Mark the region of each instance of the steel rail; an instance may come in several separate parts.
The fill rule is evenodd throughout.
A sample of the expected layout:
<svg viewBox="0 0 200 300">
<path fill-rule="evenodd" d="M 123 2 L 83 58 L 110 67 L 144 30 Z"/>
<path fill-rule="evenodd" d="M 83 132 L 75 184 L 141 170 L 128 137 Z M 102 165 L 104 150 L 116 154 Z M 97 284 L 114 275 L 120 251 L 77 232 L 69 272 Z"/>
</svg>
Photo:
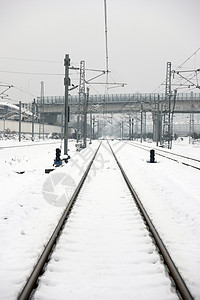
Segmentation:
<svg viewBox="0 0 200 300">
<path fill-rule="evenodd" d="M 172 155 L 180 157 L 194 161 L 199 162 L 200 162 L 200 160 L 194 158 L 188 157 L 180 154 L 172 153 L 174 152 L 169 152 L 165 150 L 156 148 L 153 149 L 160 151 L 161 152 L 162 152 Z M 150 149 L 152 148 L 146 145 L 143 145 L 143 147 L 145 147 L 149 149 Z M 134 145 L 130 143 L 129 143 L 127 144 Z M 135 144 L 134 146 L 136 146 Z"/>
<path fill-rule="evenodd" d="M 159 153 L 155 153 L 158 155 L 165 158 L 169 159 L 178 163 L 180 163 L 186 166 L 194 168 L 198 170 L 200 170 L 200 168 L 193 165 L 191 165 L 188 163 L 183 162 L 178 160 L 164 155 Z M 164 152 L 170 155 L 172 155 L 183 158 L 193 161 L 195 161 L 200 163 L 200 160 L 192 158 L 187 157 L 182 155 L 177 154 L 168 152 L 164 150 L 162 150 L 155 148 L 157 149 L 153 148 L 157 151 Z M 152 148 L 145 145 L 141 146 L 129 143 L 126 143 L 134 147 L 139 148 L 145 151 L 149 151 L 147 150 Z M 149 149 L 146 149 L 147 148 Z"/>
<path fill-rule="evenodd" d="M 118 165 L 130 191 L 148 227 L 150 231 L 151 232 L 156 244 L 159 249 L 164 261 L 168 268 L 170 272 L 170 274 L 174 281 L 178 292 L 184 300 L 192 300 L 194 299 L 191 294 L 184 281 L 173 261 L 169 253 L 164 244 L 147 213 L 136 192 L 133 187 L 120 163 L 117 158 L 110 144 L 108 143 L 115 159 Z"/>
<path fill-rule="evenodd" d="M 184 162 L 182 162 L 176 159 L 171 158 L 159 153 L 156 154 L 165 158 L 169 159 L 182 164 L 186 166 L 194 168 L 198 170 L 200 170 L 200 168 L 189 164 Z M 199 160 L 198 162 L 200 162 Z"/>
<path fill-rule="evenodd" d="M 33 291 L 39 277 L 45 265 L 48 260 L 55 245 L 61 233 L 67 219 L 76 200 L 78 195 L 91 167 L 101 145 L 101 143 L 100 143 L 86 170 L 79 183 L 73 195 L 72 195 L 71 199 L 63 213 L 54 231 L 51 236 L 40 257 L 25 285 L 19 295 L 17 299 L 20 300 L 25 300 L 30 299 L 31 294 Z"/>
<path fill-rule="evenodd" d="M 6 146 L 0 146 L 0 150 L 12 148 L 28 147 L 31 146 L 31 147 L 34 146 L 46 145 L 53 144 L 60 144 L 60 139 L 58 139 L 58 141 L 46 143 L 43 143 L 37 142 L 33 144 L 16 145 Z"/>
</svg>

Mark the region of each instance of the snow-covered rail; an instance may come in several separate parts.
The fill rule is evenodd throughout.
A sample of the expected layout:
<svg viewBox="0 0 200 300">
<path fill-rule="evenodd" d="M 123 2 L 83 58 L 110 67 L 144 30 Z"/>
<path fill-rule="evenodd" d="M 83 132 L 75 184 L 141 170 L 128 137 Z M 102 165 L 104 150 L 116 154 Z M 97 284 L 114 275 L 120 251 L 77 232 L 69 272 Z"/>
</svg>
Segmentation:
<svg viewBox="0 0 200 300">
<path fill-rule="evenodd" d="M 88 168 L 59 223 L 54 232 L 54 241 L 50 241 L 43 253 L 45 257 L 40 259 L 19 298 L 20 300 L 28 299 L 30 295 L 35 299 L 146 299 L 179 299 L 179 294 L 184 299 L 193 299 L 175 267 L 166 266 L 163 261 L 168 264 L 169 256 L 166 260 L 163 249 L 158 249 L 159 242 L 162 248 L 166 247 L 159 241 L 159 236 L 151 223 L 150 227 L 148 217 L 115 155 L 107 143 L 103 142 L 95 154 Z M 97 171 L 95 165 L 100 156 L 105 158 L 102 168 Z M 61 229 L 61 233 L 58 240 L 58 233 Z M 159 254 L 161 250 L 163 257 Z"/>
<path fill-rule="evenodd" d="M 148 151 L 153 148 L 155 149 L 156 153 L 156 155 L 169 159 L 178 163 L 180 163 L 186 166 L 192 167 L 192 168 L 200 170 L 200 160 L 195 158 L 190 157 L 172 152 L 171 150 L 165 150 L 161 148 L 156 147 L 152 147 L 142 144 L 140 144 L 132 142 L 128 142 L 129 145 Z"/>
<path fill-rule="evenodd" d="M 0 146 L 0 150 L 13 148 L 17 148 L 30 147 L 42 145 L 53 144 L 57 144 L 62 141 L 58 139 L 58 140 L 51 141 L 47 140 L 43 142 L 39 141 L 35 141 L 33 142 L 27 141 L 26 143 L 26 141 L 16 145 L 12 144 L 8 146 Z"/>
</svg>

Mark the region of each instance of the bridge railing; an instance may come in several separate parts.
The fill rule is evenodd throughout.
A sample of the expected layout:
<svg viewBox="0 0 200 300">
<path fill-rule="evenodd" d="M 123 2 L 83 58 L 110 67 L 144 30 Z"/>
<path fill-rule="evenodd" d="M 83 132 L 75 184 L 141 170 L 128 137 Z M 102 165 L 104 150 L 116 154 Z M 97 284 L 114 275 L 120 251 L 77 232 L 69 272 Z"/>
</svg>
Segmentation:
<svg viewBox="0 0 200 300">
<path fill-rule="evenodd" d="M 132 94 L 113 94 L 105 95 L 101 94 L 97 95 L 90 95 L 89 98 L 89 102 L 93 104 L 113 103 L 126 102 L 126 103 L 131 102 L 157 102 L 159 98 L 160 102 L 161 101 L 165 99 L 165 94 L 163 93 L 136 93 Z M 200 93 L 178 93 L 176 97 L 177 102 L 178 101 L 186 101 L 190 100 L 194 101 L 196 100 L 200 100 Z M 64 96 L 45 96 L 44 99 L 44 105 L 49 105 L 53 104 L 58 105 L 63 105 L 64 103 Z M 75 104 L 75 105 L 79 103 L 79 96 L 77 95 L 70 95 L 69 98 L 69 104 Z M 38 105 L 40 102 L 40 97 L 38 97 L 37 99 Z"/>
</svg>

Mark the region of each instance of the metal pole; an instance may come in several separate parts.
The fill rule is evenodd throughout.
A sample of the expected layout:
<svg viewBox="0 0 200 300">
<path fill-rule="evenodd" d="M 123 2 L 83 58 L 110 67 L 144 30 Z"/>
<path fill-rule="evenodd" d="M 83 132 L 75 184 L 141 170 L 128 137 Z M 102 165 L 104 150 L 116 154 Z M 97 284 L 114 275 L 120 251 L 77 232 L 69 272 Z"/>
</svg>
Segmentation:
<svg viewBox="0 0 200 300">
<path fill-rule="evenodd" d="M 44 81 L 41 81 L 41 119 L 42 135 L 44 141 Z"/>
<path fill-rule="evenodd" d="M 194 127 L 194 120 L 193 105 L 193 92 L 191 92 L 190 97 L 190 115 L 189 130 L 189 143 L 191 143 L 192 142 L 193 144 Z"/>
<path fill-rule="evenodd" d="M 4 135 L 5 133 L 6 123 L 6 119 L 4 117 L 3 121 L 4 119 Z"/>
<path fill-rule="evenodd" d="M 78 144 L 79 141 L 79 128 L 80 116 L 78 111 L 77 119 L 77 123 L 76 136 L 76 140 Z"/>
<path fill-rule="evenodd" d="M 131 116 L 129 114 L 129 140 L 131 140 Z"/>
<path fill-rule="evenodd" d="M 77 135 L 76 138 L 78 144 L 79 141 L 79 137 L 80 123 L 80 93 L 79 95 L 78 109 L 77 120 Z"/>
<path fill-rule="evenodd" d="M 41 81 L 41 87 L 40 102 L 40 113 L 39 128 L 39 140 L 41 137 L 41 133 L 42 131 L 43 138 L 44 140 L 44 81 Z"/>
<path fill-rule="evenodd" d="M 21 142 L 21 101 L 19 101 L 19 142 Z"/>
<path fill-rule="evenodd" d="M 160 130 L 160 134 L 159 139 L 160 137 L 159 142 L 160 140 L 160 145 L 163 145 L 164 142 L 163 129 L 164 118 L 163 113 L 163 102 L 161 101 L 159 101 L 159 111 L 160 117 L 159 122 Z"/>
<path fill-rule="evenodd" d="M 34 141 L 34 123 L 35 109 L 35 100 L 34 98 L 32 105 L 32 141 Z"/>
<path fill-rule="evenodd" d="M 80 73 L 79 90 L 79 99 L 78 108 L 77 125 L 77 143 L 80 141 L 78 140 L 83 138 L 84 123 L 83 125 L 82 123 L 82 114 L 84 114 L 84 112 L 83 108 L 85 104 L 85 61 L 81 61 L 80 64 Z M 81 132 L 81 136 L 80 137 L 79 131 Z"/>
<path fill-rule="evenodd" d="M 87 145 L 87 141 L 86 143 L 87 137 L 87 112 L 89 97 L 89 87 L 87 87 L 87 91 L 84 103 L 84 132 L 83 139 L 83 143 L 84 149 Z"/>
<path fill-rule="evenodd" d="M 42 111 L 42 117 L 43 115 L 42 120 L 42 127 L 43 137 L 43 141 L 45 139 L 45 135 L 44 124 L 44 99 L 43 97 Z"/>
<path fill-rule="evenodd" d="M 141 101 L 141 119 L 140 132 L 141 130 L 140 135 L 140 141 L 142 144 L 142 140 L 143 126 L 143 104 Z"/>
<path fill-rule="evenodd" d="M 134 118 L 132 118 L 131 123 L 131 138 L 133 141 L 134 129 Z"/>
<path fill-rule="evenodd" d="M 158 146 L 160 138 L 160 133 L 161 135 L 160 130 L 160 109 L 159 94 L 158 96 L 157 111 L 157 115 L 156 126 L 157 124 L 156 128 L 157 126 L 156 131 L 156 146 Z"/>
<path fill-rule="evenodd" d="M 64 115 L 62 111 L 61 120 L 61 142 L 63 139 L 63 129 L 64 129 L 63 127 L 64 123 L 63 125 L 64 121 Z"/>
<path fill-rule="evenodd" d="M 169 120 L 168 123 L 169 121 L 168 126 L 168 149 L 171 149 L 172 148 L 172 144 L 171 129 L 172 125 L 171 118 L 171 93 L 169 96 L 169 105 L 168 120 Z"/>
<path fill-rule="evenodd" d="M 165 93 L 165 106 L 164 113 L 163 132 L 163 138 L 165 142 L 166 140 L 168 147 L 168 149 L 171 149 L 172 145 L 171 130 L 171 90 L 171 62 L 167 62 L 166 78 Z"/>
<path fill-rule="evenodd" d="M 65 87 L 65 95 L 64 112 L 65 112 L 64 119 L 64 155 L 68 155 L 68 97 L 69 79 L 69 67 L 70 63 L 69 54 L 66 54 L 65 57 L 64 61 L 65 71 L 64 85 Z"/>
<path fill-rule="evenodd" d="M 93 140 L 95 139 L 95 116 L 93 116 L 93 126 L 92 130 Z"/>
<path fill-rule="evenodd" d="M 137 114 L 138 115 L 136 110 L 136 117 L 135 121 L 136 119 L 135 126 L 135 138 L 137 141 L 138 137 L 138 118 Z"/>
<path fill-rule="evenodd" d="M 102 129 L 102 124 L 101 120 L 97 120 L 97 128 L 96 139 L 98 139 L 102 134 L 101 135 Z"/>
<path fill-rule="evenodd" d="M 91 143 L 92 138 L 92 106 L 90 106 L 90 145 L 92 142 Z"/>
</svg>

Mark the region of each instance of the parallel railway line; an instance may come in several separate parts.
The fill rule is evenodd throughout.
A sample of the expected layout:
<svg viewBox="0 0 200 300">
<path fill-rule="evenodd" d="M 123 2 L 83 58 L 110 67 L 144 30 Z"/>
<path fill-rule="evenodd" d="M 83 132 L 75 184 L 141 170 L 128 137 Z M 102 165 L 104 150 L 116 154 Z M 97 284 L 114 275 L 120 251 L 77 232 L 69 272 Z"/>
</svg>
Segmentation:
<svg viewBox="0 0 200 300">
<path fill-rule="evenodd" d="M 32 298 L 37 299 L 37 295 L 48 294 L 47 290 L 51 287 L 45 284 L 45 280 L 56 281 L 54 271 L 58 267 L 52 262 L 56 259 L 59 264 L 59 250 L 63 247 L 66 254 L 63 263 L 67 260 L 66 270 L 70 264 L 70 259 L 77 253 L 76 259 L 78 262 L 77 267 L 86 265 L 86 272 L 85 276 L 87 276 L 87 258 L 91 259 L 95 267 L 94 274 L 101 275 L 100 269 L 105 265 L 103 272 L 104 276 L 108 273 L 108 265 L 112 270 L 111 274 L 115 277 L 118 276 L 123 281 L 118 272 L 127 272 L 133 282 L 138 278 L 132 275 L 134 269 L 138 269 L 140 276 L 144 276 L 144 281 L 148 280 L 138 262 L 133 263 L 134 260 L 141 252 L 145 254 L 138 260 L 144 259 L 143 265 L 148 265 L 148 272 L 154 272 L 158 276 L 155 265 L 155 261 L 160 266 L 164 262 L 164 270 L 161 281 L 166 281 L 165 285 L 169 285 L 175 299 L 193 299 L 192 296 L 163 243 L 143 206 L 141 201 L 134 190 L 131 183 L 126 175 L 111 146 L 104 143 L 105 144 L 99 146 L 63 214 L 48 243 L 28 280 L 18 298 L 19 300 Z M 94 179 L 87 179 L 99 153 L 104 154 L 105 150 L 109 155 L 109 161 Z M 74 270 L 70 270 L 69 275 L 63 275 L 63 279 L 59 271 L 61 284 L 64 279 L 64 292 L 66 288 L 73 280 Z M 116 193 L 113 201 L 111 195 L 104 202 L 97 195 L 102 191 L 101 197 L 107 195 L 102 190 L 106 189 L 109 183 L 112 193 Z M 104 178 L 104 185 L 100 186 L 95 195 L 93 188 L 93 180 L 99 180 Z M 107 242 L 107 245 L 99 245 L 102 235 L 101 228 L 107 226 L 107 235 L 102 237 L 102 241 Z M 91 235 L 87 243 L 92 246 L 88 253 L 84 243 L 86 233 Z M 155 292 L 159 286 L 159 283 L 152 283 L 149 293 L 154 286 Z M 120 185 L 116 187 L 112 185 L 115 180 L 120 180 Z M 102 279 L 99 284 L 102 290 L 104 287 L 100 285 L 107 282 Z M 121 264 L 122 271 L 118 267 L 119 260 L 122 259 Z M 116 236 L 113 244 L 109 240 Z M 75 245 L 73 249 L 69 247 L 71 243 Z M 82 251 L 76 250 L 76 246 L 80 247 Z M 117 292 L 124 293 L 123 288 Z M 85 294 L 84 298 L 92 299 Z M 61 263 L 63 274 L 66 274 L 63 270 L 62 261 Z M 114 262 L 115 254 L 118 259 Z M 127 288 L 131 287 L 126 282 Z M 120 240 L 122 240 L 122 244 L 120 247 Z M 148 288 L 144 293 L 148 293 Z M 69 283 L 66 282 L 68 277 Z M 50 277 L 48 280 L 48 273 Z"/>
<path fill-rule="evenodd" d="M 57 144 L 61 141 L 59 140 L 57 141 L 45 143 L 43 142 L 35 142 L 31 144 L 23 144 L 23 143 L 19 145 L 2 146 L 0 146 L 0 150 L 6 149 L 19 148 L 28 147 L 32 147 L 40 145 L 43 146 L 41 145 Z"/>
<path fill-rule="evenodd" d="M 161 148 L 146 146 L 148 145 L 140 144 L 140 145 L 137 143 L 125 142 L 128 144 L 134 147 L 136 147 L 143 150 L 148 151 L 153 148 L 156 152 L 156 155 L 160 156 L 165 158 L 182 164 L 186 166 L 191 167 L 195 169 L 200 170 L 200 160 L 198 159 L 182 155 L 172 152 L 167 151 Z"/>
</svg>

